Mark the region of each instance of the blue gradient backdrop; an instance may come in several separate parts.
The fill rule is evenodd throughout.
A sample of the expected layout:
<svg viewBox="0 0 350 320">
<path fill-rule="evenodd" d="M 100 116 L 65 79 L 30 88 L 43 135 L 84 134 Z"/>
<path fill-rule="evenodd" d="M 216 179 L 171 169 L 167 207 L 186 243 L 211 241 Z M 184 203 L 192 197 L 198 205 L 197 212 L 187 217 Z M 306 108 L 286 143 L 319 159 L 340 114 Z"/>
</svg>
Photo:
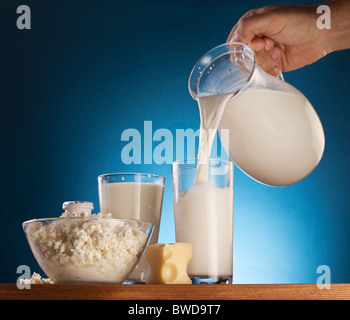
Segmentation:
<svg viewBox="0 0 350 320">
<path fill-rule="evenodd" d="M 232 27 L 240 16 L 249 9 L 284 2 L 280 1 L 237 1 L 209 0 L 187 1 L 133 0 L 69 1 L 65 0 L 25 1 L 6 0 L 1 2 L 1 50 L 1 167 L 2 171 L 0 241 L 1 251 L 0 282 L 16 282 L 16 268 L 23 264 L 29 265 L 33 271 L 43 274 L 29 249 L 20 224 L 28 219 L 61 215 L 62 201 L 79 199 L 93 201 L 98 212 L 97 176 L 102 173 L 123 171 L 156 173 L 167 177 L 159 242 L 175 242 L 170 165 L 124 165 L 121 160 L 121 150 L 127 144 L 121 140 L 121 133 L 127 128 L 137 128 L 142 134 L 144 121 L 152 120 L 153 129 L 166 128 L 175 133 L 176 129 L 199 128 L 198 107 L 187 91 L 187 80 L 192 67 L 200 56 L 213 47 L 224 42 Z M 292 186 L 280 188 L 267 187 L 252 180 L 237 169 L 235 173 L 234 234 L 234 283 L 315 283 L 319 275 L 315 272 L 319 265 L 327 265 L 331 268 L 331 282 L 350 282 L 350 216 L 349 212 L 350 116 L 350 50 L 331 54 L 313 65 L 285 74 L 285 79 L 304 93 L 315 107 L 323 123 L 326 137 L 326 149 L 320 165 L 308 178 Z M 30 5 L 32 13 L 32 30 L 18 30 L 16 26 L 16 7 L 22 4 Z M 303 1 L 289 1 L 296 4 Z"/>
</svg>

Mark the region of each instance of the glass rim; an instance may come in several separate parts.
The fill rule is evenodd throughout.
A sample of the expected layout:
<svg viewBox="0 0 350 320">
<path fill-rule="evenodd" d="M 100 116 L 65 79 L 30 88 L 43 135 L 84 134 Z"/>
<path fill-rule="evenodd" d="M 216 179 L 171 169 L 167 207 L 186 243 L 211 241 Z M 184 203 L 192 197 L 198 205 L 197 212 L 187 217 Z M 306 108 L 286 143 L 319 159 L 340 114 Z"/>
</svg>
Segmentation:
<svg viewBox="0 0 350 320">
<path fill-rule="evenodd" d="M 208 51 L 197 61 L 195 65 L 192 69 L 189 77 L 188 84 L 188 88 L 191 95 L 194 99 L 201 96 L 200 94 L 195 94 L 191 87 L 191 83 L 193 74 L 197 67 L 204 59 L 206 57 L 210 54 L 216 51 L 225 46 L 236 45 L 242 46 L 244 48 L 252 54 L 253 60 L 253 64 L 249 74 L 245 82 L 234 94 L 237 94 L 246 88 L 249 84 L 257 67 L 257 60 L 256 55 L 253 49 L 248 45 L 243 43 L 237 42 L 229 42 L 217 46 Z M 234 53 L 229 51 L 225 53 L 220 55 L 214 59 L 209 62 L 212 62 L 218 59 L 227 54 Z M 200 75 L 200 77 L 197 81 L 197 85 L 196 92 L 198 92 L 198 82 L 200 81 L 201 77 Z M 203 74 L 204 74 L 204 70 L 208 67 L 206 66 L 202 73 Z"/>
<path fill-rule="evenodd" d="M 191 164 L 185 162 L 192 161 L 193 161 L 193 164 L 197 164 L 199 159 L 200 158 L 189 158 L 185 159 L 182 159 L 176 160 L 172 162 L 172 166 L 175 165 L 181 164 L 185 165 L 189 165 Z M 233 161 L 229 159 L 211 158 L 203 158 L 205 159 L 211 161 L 209 160 L 217 161 L 221 161 L 227 164 L 234 165 L 234 163 Z"/>
<path fill-rule="evenodd" d="M 132 172 L 117 172 L 115 173 L 108 173 L 102 174 L 97 176 L 97 179 L 100 180 L 104 178 L 104 177 L 113 176 L 129 175 L 130 176 L 142 176 L 150 178 L 156 178 L 161 180 L 165 182 L 166 178 L 163 176 L 155 174 L 148 173 Z M 122 182 L 124 181 L 119 181 Z"/>
</svg>

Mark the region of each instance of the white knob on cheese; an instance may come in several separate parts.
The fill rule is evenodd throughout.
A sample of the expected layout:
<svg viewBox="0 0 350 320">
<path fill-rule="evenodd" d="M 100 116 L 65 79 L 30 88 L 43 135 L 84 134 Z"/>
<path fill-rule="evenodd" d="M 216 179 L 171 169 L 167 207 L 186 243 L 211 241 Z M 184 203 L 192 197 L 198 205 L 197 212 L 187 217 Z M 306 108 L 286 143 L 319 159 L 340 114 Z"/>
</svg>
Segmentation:
<svg viewBox="0 0 350 320">
<path fill-rule="evenodd" d="M 79 213 L 83 212 L 87 214 L 88 215 L 90 215 L 92 210 L 94 209 L 94 206 L 92 202 L 84 201 L 67 201 L 63 203 L 62 208 L 63 210 L 67 211 L 71 214 L 74 212 Z"/>
<path fill-rule="evenodd" d="M 147 246 L 146 251 L 146 258 L 151 268 L 151 274 L 146 284 L 193 284 L 187 273 L 187 267 L 189 262 L 192 257 L 193 250 L 191 244 L 185 243 L 157 244 Z"/>
</svg>

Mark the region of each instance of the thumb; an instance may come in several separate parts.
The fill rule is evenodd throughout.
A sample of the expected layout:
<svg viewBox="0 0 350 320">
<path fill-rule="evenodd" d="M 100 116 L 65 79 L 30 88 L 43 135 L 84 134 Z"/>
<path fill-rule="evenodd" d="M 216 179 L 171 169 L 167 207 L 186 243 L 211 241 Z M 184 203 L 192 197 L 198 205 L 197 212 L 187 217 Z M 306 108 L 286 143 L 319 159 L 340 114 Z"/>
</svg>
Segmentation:
<svg viewBox="0 0 350 320">
<path fill-rule="evenodd" d="M 240 35 L 236 32 L 232 34 L 232 35 L 228 40 L 228 42 L 241 42 L 242 44 L 242 40 Z"/>
</svg>

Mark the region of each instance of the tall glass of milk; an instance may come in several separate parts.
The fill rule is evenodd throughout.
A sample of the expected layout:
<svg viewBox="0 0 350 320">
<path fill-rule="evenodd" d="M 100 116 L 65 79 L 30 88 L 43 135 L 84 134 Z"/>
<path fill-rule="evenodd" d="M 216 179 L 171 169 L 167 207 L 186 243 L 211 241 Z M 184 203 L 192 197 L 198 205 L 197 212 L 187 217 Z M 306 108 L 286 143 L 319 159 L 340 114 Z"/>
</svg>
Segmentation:
<svg viewBox="0 0 350 320">
<path fill-rule="evenodd" d="M 172 165 L 173 193 L 176 241 L 193 244 L 193 256 L 188 265 L 188 273 L 194 284 L 203 282 L 211 284 L 226 283 L 232 283 L 233 205 L 233 162 L 220 159 L 209 159 L 205 160 L 206 179 L 196 184 L 197 169 L 199 164 L 198 159 L 176 160 Z"/>
<path fill-rule="evenodd" d="M 164 190 L 165 178 L 159 175 L 143 173 L 112 173 L 98 176 L 98 185 L 100 209 L 100 213 L 112 213 L 112 218 L 125 218 L 136 219 L 153 223 L 154 229 L 149 244 L 154 244 L 158 242 L 158 238 L 161 215 Z M 148 263 L 144 255 L 134 270 L 129 276 L 126 283 L 145 283 L 150 275 L 150 271 Z"/>
<path fill-rule="evenodd" d="M 295 183 L 303 179 L 313 171 L 321 160 L 325 145 L 325 139 L 322 124 L 315 110 L 305 96 L 293 86 L 263 71 L 258 65 L 254 51 L 248 46 L 241 43 L 228 43 L 215 47 L 199 59 L 192 71 L 189 80 L 189 90 L 193 98 L 197 100 L 200 109 L 201 123 L 209 125 L 211 129 L 229 130 L 229 139 L 227 143 L 223 143 L 226 152 L 240 169 L 254 179 L 265 184 L 273 186 L 283 186 Z"/>
</svg>

